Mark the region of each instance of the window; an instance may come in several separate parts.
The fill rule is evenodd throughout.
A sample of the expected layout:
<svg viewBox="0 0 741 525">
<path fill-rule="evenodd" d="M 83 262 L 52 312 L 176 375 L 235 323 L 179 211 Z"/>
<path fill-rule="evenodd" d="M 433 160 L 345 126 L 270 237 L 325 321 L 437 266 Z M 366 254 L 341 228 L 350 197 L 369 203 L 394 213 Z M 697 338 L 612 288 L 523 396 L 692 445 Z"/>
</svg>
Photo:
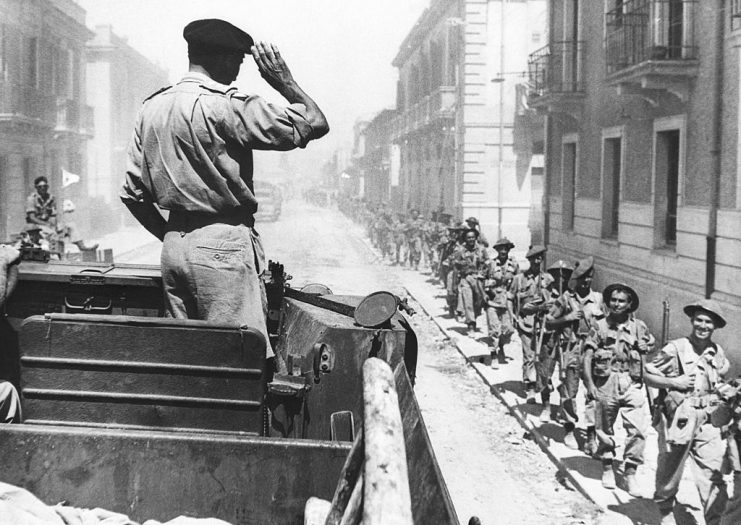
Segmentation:
<svg viewBox="0 0 741 525">
<path fill-rule="evenodd" d="M 8 77 L 8 67 L 7 60 L 8 50 L 7 52 L 8 45 L 7 26 L 4 24 L 0 24 L 0 81 L 7 81 Z"/>
<path fill-rule="evenodd" d="M 677 216 L 679 200 L 681 175 L 683 163 L 682 158 L 683 140 L 681 128 L 669 128 L 656 125 L 655 129 L 654 186 L 654 234 L 656 247 L 663 248 L 672 248 L 676 245 L 677 235 Z"/>
<path fill-rule="evenodd" d="M 38 39 L 35 37 L 25 38 L 26 48 L 25 47 L 26 55 L 26 85 L 30 87 L 38 88 Z"/>
<path fill-rule="evenodd" d="M 602 238 L 613 239 L 618 238 L 620 193 L 622 168 L 622 137 L 611 133 L 604 133 L 603 148 L 602 179 Z"/>
<path fill-rule="evenodd" d="M 575 213 L 576 187 L 577 167 L 577 154 L 578 150 L 576 141 L 567 140 L 563 143 L 562 150 L 562 225 L 564 231 L 574 231 Z"/>
</svg>

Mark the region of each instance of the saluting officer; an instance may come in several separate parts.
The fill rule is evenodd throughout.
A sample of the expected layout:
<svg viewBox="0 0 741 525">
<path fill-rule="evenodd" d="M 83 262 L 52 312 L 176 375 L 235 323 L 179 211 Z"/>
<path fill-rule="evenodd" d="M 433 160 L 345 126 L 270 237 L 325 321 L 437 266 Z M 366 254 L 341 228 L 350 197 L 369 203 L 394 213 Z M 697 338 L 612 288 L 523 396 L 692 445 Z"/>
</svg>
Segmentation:
<svg viewBox="0 0 741 525">
<path fill-rule="evenodd" d="M 541 268 L 546 251 L 545 247 L 541 245 L 531 246 L 526 256 L 530 266 L 527 270 L 514 276 L 507 297 L 507 303 L 510 314 L 514 320 L 522 344 L 523 364 L 523 384 L 526 394 L 528 403 L 536 403 L 536 372 L 535 363 L 540 350 L 538 346 L 541 332 L 545 331 L 544 321 L 543 317 L 551 305 L 546 301 L 550 294 L 549 287 L 553 280 L 550 274 L 543 272 Z"/>
<path fill-rule="evenodd" d="M 724 327 L 726 323 L 721 307 L 713 300 L 703 299 L 684 307 L 685 314 L 690 318 L 691 330 L 690 335 L 668 342 L 646 367 L 646 383 L 662 390 L 657 398 L 663 402 L 659 405 L 667 422 L 666 447 L 659 447 L 654 498 L 661 512 L 663 525 L 674 523 L 673 510 L 687 457 L 692 456 L 694 480 L 703 506 L 705 520 L 708 525 L 718 524 L 728 499 L 722 469 L 726 448 L 719 429 L 712 425 L 708 416 L 715 399 L 713 394 L 730 367 L 723 348 L 711 340 L 715 330 Z"/>
<path fill-rule="evenodd" d="M 513 321 L 507 307 L 507 292 L 515 275 L 519 274 L 519 264 L 509 253 L 515 246 L 508 238 L 504 237 L 496 242 L 493 246 L 498 255 L 489 261 L 485 273 L 485 290 L 487 295 L 486 308 L 488 331 L 492 346 L 491 352 L 492 362 L 492 367 L 496 366 L 494 362 L 506 363 L 504 348 L 505 344 L 509 343 L 514 332 Z"/>
<path fill-rule="evenodd" d="M 140 110 L 129 149 L 126 176 L 121 198 L 138 221 L 163 243 L 161 266 L 167 311 L 172 317 L 202 319 L 250 326 L 263 333 L 268 344 L 268 358 L 273 356 L 266 329 L 264 291 L 259 276 L 265 268 L 263 245 L 254 227 L 254 215 L 258 206 L 253 187 L 253 150 L 290 150 L 322 137 L 329 129 L 326 119 L 317 105 L 297 84 L 276 46 L 262 42 L 254 43 L 250 35 L 224 20 L 208 19 L 193 21 L 184 28 L 183 35 L 188 44 L 189 71 L 176 85 L 163 89 L 146 99 Z M 259 96 L 244 93 L 229 85 L 236 79 L 245 55 L 251 53 L 263 79 L 289 102 L 285 107 L 271 104 Z M 166 222 L 157 208 L 171 211 Z"/>
<path fill-rule="evenodd" d="M 603 460 L 602 485 L 610 490 L 616 488 L 613 467 L 615 446 L 613 425 L 620 413 L 627 434 L 624 451 L 624 480 L 629 493 L 635 496 L 640 495 L 635 477 L 637 466 L 643 464 L 646 435 L 649 425 L 646 415 L 647 400 L 642 388 L 644 357 L 654 347 L 654 339 L 644 322 L 633 315 L 639 305 L 639 297 L 631 287 L 621 283 L 608 285 L 603 292 L 603 298 L 608 310 L 607 316 L 594 324 L 585 343 L 584 372 L 587 395 L 595 400 L 596 432 L 598 439 L 597 455 Z"/>
</svg>

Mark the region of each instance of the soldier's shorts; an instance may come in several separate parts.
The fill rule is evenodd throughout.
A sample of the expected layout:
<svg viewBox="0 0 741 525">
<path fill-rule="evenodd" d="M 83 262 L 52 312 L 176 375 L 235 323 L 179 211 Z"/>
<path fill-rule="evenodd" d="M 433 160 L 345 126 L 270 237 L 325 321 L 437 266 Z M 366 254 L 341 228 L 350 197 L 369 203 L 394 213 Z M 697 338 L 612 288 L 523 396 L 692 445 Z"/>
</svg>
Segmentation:
<svg viewBox="0 0 741 525">
<path fill-rule="evenodd" d="M 266 324 L 267 303 L 264 286 L 259 276 L 265 267 L 263 247 L 258 234 L 252 227 L 242 224 L 213 223 L 202 225 L 205 221 L 190 217 L 187 213 L 171 213 L 162 249 L 161 263 L 167 313 L 174 318 L 200 319 L 239 326 L 248 326 L 262 333 L 267 343 L 266 358 L 274 355 L 269 341 Z"/>
</svg>

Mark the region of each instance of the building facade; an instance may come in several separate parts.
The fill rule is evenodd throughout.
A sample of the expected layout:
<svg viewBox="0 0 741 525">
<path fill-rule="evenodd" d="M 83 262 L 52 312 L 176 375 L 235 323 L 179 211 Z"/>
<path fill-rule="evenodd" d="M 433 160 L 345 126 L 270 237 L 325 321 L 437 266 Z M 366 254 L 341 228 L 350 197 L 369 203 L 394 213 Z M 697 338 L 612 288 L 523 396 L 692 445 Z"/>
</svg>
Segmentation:
<svg viewBox="0 0 741 525">
<path fill-rule="evenodd" d="M 719 333 L 719 340 L 731 342 L 741 334 L 741 187 L 739 183 L 741 131 L 739 105 L 741 26 L 741 2 L 728 0 L 602 0 L 598 1 L 550 0 L 549 5 L 549 45 L 530 56 L 530 104 L 546 114 L 546 179 L 545 220 L 550 259 L 596 256 L 598 286 L 619 280 L 634 286 L 641 296 L 640 314 L 656 332 L 663 326 L 663 301 L 670 307 L 670 337 L 682 335 L 688 330 L 682 306 L 703 296 L 715 298 L 728 310 L 729 327 Z"/>
<path fill-rule="evenodd" d="M 159 89 L 169 85 L 168 71 L 152 62 L 130 46 L 125 39 L 117 36 L 110 25 L 102 25 L 95 28 L 95 37 L 86 44 L 87 57 L 86 61 L 88 102 L 94 109 L 96 134 L 88 144 L 88 173 L 87 194 L 90 199 L 92 217 L 106 217 L 98 221 L 99 229 L 113 231 L 131 217 L 123 208 L 118 197 L 123 180 L 126 162 L 126 150 L 129 143 L 137 114 L 144 99 Z"/>
<path fill-rule="evenodd" d="M 486 235 L 491 238 L 507 234 L 519 247 L 526 247 L 530 240 L 530 221 L 531 187 L 533 167 L 542 167 L 542 156 L 530 147 L 516 147 L 517 126 L 528 122 L 516 117 L 522 102 L 518 97 L 525 82 L 528 53 L 543 45 L 546 18 L 544 1 L 468 0 L 432 0 L 430 6 L 421 16 L 403 42 L 393 63 L 399 70 L 395 140 L 400 150 L 400 182 L 403 206 L 419 208 L 427 216 L 433 209 L 451 213 L 458 219 L 477 215 Z"/>
<path fill-rule="evenodd" d="M 392 142 L 392 134 L 395 122 L 396 110 L 387 109 L 380 112 L 363 127 L 359 141 L 362 142 L 362 154 L 355 161 L 363 179 L 363 198 L 370 203 L 377 204 L 390 204 L 393 209 L 401 209 L 402 199 L 399 186 L 398 167 L 398 146 Z"/>
<path fill-rule="evenodd" d="M 52 193 L 56 195 L 61 207 L 62 198 L 74 198 L 83 192 L 80 184 L 62 188 L 62 169 L 80 175 L 85 180 L 86 144 L 93 131 L 92 108 L 85 103 L 85 43 L 93 36 L 85 25 L 85 11 L 71 0 L 0 0 L 0 240 L 8 239 L 25 225 L 25 197 L 33 191 L 33 179 L 42 174 L 48 177 Z"/>
</svg>

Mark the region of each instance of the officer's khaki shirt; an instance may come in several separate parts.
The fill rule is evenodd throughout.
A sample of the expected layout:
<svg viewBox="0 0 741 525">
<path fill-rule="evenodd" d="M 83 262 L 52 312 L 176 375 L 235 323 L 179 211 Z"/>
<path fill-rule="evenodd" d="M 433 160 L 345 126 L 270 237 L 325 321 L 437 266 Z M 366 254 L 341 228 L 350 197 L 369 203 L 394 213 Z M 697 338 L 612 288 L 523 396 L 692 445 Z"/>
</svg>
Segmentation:
<svg viewBox="0 0 741 525">
<path fill-rule="evenodd" d="M 155 94 L 145 101 L 138 115 L 128 153 L 126 177 L 121 196 L 123 202 L 144 202 L 148 197 L 162 209 L 218 214 L 231 213 L 241 208 L 251 215 L 257 210 L 257 203 L 253 189 L 253 150 L 288 150 L 306 145 L 312 133 L 304 104 L 294 104 L 284 107 L 274 105 L 257 96 L 245 94 L 198 73 L 190 72 L 175 85 Z"/>
</svg>

